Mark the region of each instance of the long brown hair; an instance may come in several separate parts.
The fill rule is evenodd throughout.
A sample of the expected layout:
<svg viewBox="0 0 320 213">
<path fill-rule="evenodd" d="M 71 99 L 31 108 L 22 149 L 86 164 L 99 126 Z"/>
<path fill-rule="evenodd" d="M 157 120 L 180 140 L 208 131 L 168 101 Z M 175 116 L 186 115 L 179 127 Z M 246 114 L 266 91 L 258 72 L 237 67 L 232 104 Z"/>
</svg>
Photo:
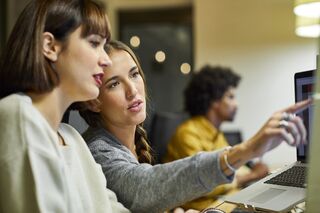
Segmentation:
<svg viewBox="0 0 320 213">
<path fill-rule="evenodd" d="M 32 0 L 25 8 L 20 15 L 12 31 L 0 61 L 0 99 L 13 93 L 20 92 L 30 92 L 43 93 L 51 91 L 60 82 L 58 74 L 52 67 L 51 62 L 42 54 L 42 36 L 44 32 L 48 32 L 52 33 L 56 40 L 60 41 L 66 47 L 69 35 L 81 26 L 82 30 L 81 35 L 83 38 L 91 34 L 98 34 L 106 38 L 110 37 L 108 21 L 103 6 L 96 3 L 90 0 Z"/>
<path fill-rule="evenodd" d="M 147 134 L 143 127 L 143 123 L 137 125 L 135 135 L 135 140 L 136 150 L 138 157 L 138 161 L 141 163 L 153 163 L 153 158 L 151 154 L 151 148 L 148 143 Z M 113 51 L 117 50 L 121 50 L 125 51 L 132 57 L 135 62 L 137 66 L 144 83 L 146 85 L 145 77 L 139 61 L 134 53 L 128 46 L 123 43 L 119 41 L 110 41 L 105 48 L 107 53 L 109 54 Z M 102 119 L 99 113 L 90 110 L 83 104 L 78 104 L 77 107 L 80 114 L 88 124 L 89 126 L 94 127 L 103 127 Z"/>
</svg>

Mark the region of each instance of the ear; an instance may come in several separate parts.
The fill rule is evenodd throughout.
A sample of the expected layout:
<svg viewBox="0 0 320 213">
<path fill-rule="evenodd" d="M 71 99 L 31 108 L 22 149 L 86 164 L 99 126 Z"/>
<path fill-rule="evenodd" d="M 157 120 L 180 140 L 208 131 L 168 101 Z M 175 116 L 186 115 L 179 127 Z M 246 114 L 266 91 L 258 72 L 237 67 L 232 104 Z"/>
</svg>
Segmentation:
<svg viewBox="0 0 320 213">
<path fill-rule="evenodd" d="M 218 100 L 216 101 L 212 101 L 210 107 L 210 108 L 215 109 L 219 107 L 220 101 Z"/>
<path fill-rule="evenodd" d="M 48 57 L 48 59 L 53 62 L 57 61 L 59 53 L 60 53 L 61 49 L 61 44 L 58 42 L 56 40 L 52 34 L 48 32 L 44 32 L 43 35 L 43 42 L 42 47 L 43 53 L 47 59 Z"/>
<path fill-rule="evenodd" d="M 100 105 L 101 107 L 101 104 L 99 100 L 97 99 L 93 99 L 95 100 L 91 100 L 86 102 L 86 107 L 87 105 L 88 109 L 94 112 L 99 113 L 101 110 Z"/>
</svg>

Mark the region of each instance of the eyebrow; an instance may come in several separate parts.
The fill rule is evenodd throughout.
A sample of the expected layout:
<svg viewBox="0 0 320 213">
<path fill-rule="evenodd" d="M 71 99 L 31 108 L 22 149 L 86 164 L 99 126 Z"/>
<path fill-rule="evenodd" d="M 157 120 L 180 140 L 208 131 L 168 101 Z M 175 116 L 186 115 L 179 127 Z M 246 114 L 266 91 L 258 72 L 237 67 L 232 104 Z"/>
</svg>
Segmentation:
<svg viewBox="0 0 320 213">
<path fill-rule="evenodd" d="M 88 37 L 92 36 L 90 37 L 99 37 L 101 39 L 105 39 L 105 37 L 99 34 L 93 33 L 88 35 L 90 36 Z"/>
<path fill-rule="evenodd" d="M 120 77 L 118 76 L 114 76 L 110 78 L 105 82 L 105 85 L 109 83 L 110 81 L 115 80 Z M 136 66 L 132 67 L 129 71 L 129 73 L 139 68 Z"/>
<path fill-rule="evenodd" d="M 129 73 L 139 68 L 136 66 L 132 67 L 129 71 Z"/>
<path fill-rule="evenodd" d="M 119 77 L 118 76 L 114 76 L 110 78 L 105 82 L 105 85 L 109 83 L 110 81 L 115 80 Z"/>
</svg>

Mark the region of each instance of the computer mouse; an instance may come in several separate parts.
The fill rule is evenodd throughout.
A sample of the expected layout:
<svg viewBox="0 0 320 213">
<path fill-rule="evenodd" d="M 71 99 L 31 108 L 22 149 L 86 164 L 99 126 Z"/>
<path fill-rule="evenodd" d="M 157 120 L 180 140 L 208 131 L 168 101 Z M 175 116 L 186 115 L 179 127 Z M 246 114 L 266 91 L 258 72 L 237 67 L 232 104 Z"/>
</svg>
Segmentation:
<svg viewBox="0 0 320 213">
<path fill-rule="evenodd" d="M 213 208 L 209 208 L 204 210 L 200 213 L 226 213 L 224 211 L 217 209 Z"/>
</svg>

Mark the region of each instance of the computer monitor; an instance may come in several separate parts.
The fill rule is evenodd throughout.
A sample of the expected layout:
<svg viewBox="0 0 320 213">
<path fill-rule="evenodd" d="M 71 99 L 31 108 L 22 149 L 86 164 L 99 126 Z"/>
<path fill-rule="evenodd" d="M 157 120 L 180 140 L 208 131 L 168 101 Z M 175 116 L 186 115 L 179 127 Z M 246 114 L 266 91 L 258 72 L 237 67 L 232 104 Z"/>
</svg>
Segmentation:
<svg viewBox="0 0 320 213">
<path fill-rule="evenodd" d="M 298 72 L 300 73 L 295 73 L 294 77 L 295 91 L 295 101 L 297 102 L 311 98 L 313 94 L 315 82 L 315 75 L 314 77 L 315 70 L 308 70 L 310 71 Z M 306 109 L 296 114 L 299 116 L 303 119 L 304 124 L 308 132 L 307 133 L 307 143 L 298 147 L 297 148 L 297 160 L 301 162 L 306 163 L 309 149 L 310 140 L 310 136 L 312 131 L 313 111 L 313 107 L 311 106 Z"/>
</svg>

